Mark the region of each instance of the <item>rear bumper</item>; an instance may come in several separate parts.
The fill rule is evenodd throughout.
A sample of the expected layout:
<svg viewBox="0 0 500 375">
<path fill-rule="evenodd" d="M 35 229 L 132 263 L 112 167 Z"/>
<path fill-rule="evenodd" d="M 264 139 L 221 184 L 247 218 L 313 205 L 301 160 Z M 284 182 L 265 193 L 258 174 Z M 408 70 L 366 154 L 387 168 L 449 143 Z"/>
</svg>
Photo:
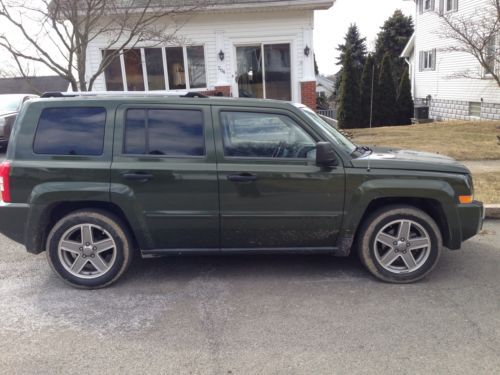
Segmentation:
<svg viewBox="0 0 500 375">
<path fill-rule="evenodd" d="M 485 215 L 485 210 L 482 202 L 474 201 L 473 203 L 460 205 L 458 207 L 458 211 L 461 227 L 461 241 L 464 241 L 473 237 L 480 232 L 482 228 Z"/>
<path fill-rule="evenodd" d="M 12 240 L 21 244 L 24 244 L 25 236 L 25 229 L 27 222 L 29 210 L 29 205 L 27 204 L 5 203 L 0 200 L 0 233 L 4 235 Z"/>
</svg>

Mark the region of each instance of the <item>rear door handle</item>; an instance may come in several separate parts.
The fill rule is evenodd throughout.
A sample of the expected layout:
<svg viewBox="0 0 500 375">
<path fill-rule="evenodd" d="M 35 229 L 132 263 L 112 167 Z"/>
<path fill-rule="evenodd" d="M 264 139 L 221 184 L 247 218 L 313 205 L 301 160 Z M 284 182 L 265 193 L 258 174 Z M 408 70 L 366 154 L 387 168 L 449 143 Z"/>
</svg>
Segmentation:
<svg viewBox="0 0 500 375">
<path fill-rule="evenodd" d="M 146 182 L 152 179 L 153 179 L 154 176 L 152 174 L 140 173 L 127 173 L 123 174 L 123 176 L 125 179 L 130 180 L 142 182 Z"/>
<path fill-rule="evenodd" d="M 255 181 L 257 180 L 257 176 L 249 173 L 240 173 L 242 174 L 232 175 L 228 175 L 227 178 L 229 181 L 236 182 L 250 182 Z"/>
</svg>

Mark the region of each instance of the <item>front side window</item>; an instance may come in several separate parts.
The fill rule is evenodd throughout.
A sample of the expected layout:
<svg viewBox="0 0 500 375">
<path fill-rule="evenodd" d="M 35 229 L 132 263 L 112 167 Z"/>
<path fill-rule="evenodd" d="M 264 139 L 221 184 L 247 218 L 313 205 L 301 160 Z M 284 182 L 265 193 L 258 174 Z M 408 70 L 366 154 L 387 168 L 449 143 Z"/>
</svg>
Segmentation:
<svg viewBox="0 0 500 375">
<path fill-rule="evenodd" d="M 206 81 L 206 76 L 205 61 L 204 50 L 203 46 L 194 46 L 192 47 L 187 47 L 187 53 L 188 67 L 190 87 L 193 88 L 203 88 L 207 86 Z"/>
<path fill-rule="evenodd" d="M 234 157 L 263 158 L 314 159 L 316 144 L 315 140 L 307 133 L 293 120 L 288 116 L 277 114 L 246 112 L 235 112 L 223 111 L 220 115 L 223 136 L 224 150 L 225 157 Z"/>
<path fill-rule="evenodd" d="M 200 157 L 205 155 L 204 124 L 202 112 L 197 110 L 157 109 L 129 109 L 126 114 L 125 129 L 124 154 L 149 155 L 155 155 L 179 157 L 188 156 L 196 156 Z"/>
<path fill-rule="evenodd" d="M 63 155 L 73 155 L 90 156 L 102 155 L 103 151 L 106 117 L 106 110 L 103 108 L 81 107 L 67 108 L 50 108 L 42 111 L 36 131 L 33 149 L 36 154 Z"/>
<path fill-rule="evenodd" d="M 424 10 L 432 10 L 433 8 L 434 0 L 423 0 L 424 2 Z"/>
<path fill-rule="evenodd" d="M 458 10 L 458 0 L 445 0 L 445 12 L 453 12 Z"/>
</svg>

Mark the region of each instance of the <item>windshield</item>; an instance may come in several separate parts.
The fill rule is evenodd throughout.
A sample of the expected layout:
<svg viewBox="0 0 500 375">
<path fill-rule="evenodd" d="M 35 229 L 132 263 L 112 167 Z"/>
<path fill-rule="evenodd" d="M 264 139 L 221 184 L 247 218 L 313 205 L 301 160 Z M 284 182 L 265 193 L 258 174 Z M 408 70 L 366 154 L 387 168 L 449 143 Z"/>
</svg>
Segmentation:
<svg viewBox="0 0 500 375">
<path fill-rule="evenodd" d="M 309 108 L 301 108 L 301 110 L 323 130 L 326 134 L 330 140 L 341 147 L 351 155 L 358 147 L 336 129 L 325 121 L 317 114 Z"/>
<path fill-rule="evenodd" d="M 22 103 L 24 96 L 16 95 L 0 95 L 0 113 L 13 112 L 17 112 L 19 108 Z"/>
</svg>

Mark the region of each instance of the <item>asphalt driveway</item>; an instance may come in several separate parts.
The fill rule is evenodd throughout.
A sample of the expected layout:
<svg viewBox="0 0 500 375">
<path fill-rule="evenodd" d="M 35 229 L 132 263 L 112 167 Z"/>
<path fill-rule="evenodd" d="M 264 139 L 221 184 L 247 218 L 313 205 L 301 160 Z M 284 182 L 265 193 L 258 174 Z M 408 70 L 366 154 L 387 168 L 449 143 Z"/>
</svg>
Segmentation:
<svg viewBox="0 0 500 375">
<path fill-rule="evenodd" d="M 114 287 L 97 291 L 79 291 L 66 286 L 51 272 L 43 254 L 39 256 L 28 255 L 21 247 L 4 238 L 0 237 L 0 372 L 12 374 L 96 373 L 201 374 L 358 374 L 418 373 L 493 374 L 500 368 L 500 221 L 485 223 L 486 232 L 467 243 L 461 252 L 446 251 L 434 273 L 420 284 L 401 286 L 384 284 L 376 281 L 365 272 L 355 258 L 341 259 L 325 256 L 232 256 L 168 258 L 152 260 L 136 259 L 129 273 Z"/>
</svg>

